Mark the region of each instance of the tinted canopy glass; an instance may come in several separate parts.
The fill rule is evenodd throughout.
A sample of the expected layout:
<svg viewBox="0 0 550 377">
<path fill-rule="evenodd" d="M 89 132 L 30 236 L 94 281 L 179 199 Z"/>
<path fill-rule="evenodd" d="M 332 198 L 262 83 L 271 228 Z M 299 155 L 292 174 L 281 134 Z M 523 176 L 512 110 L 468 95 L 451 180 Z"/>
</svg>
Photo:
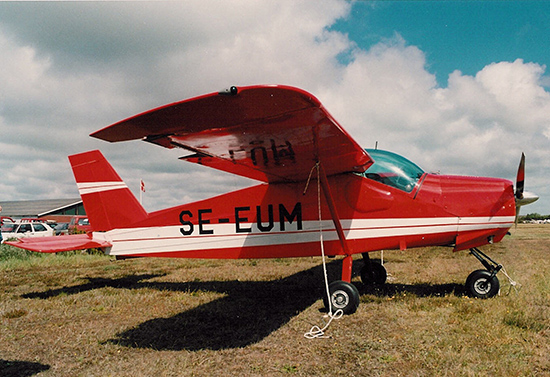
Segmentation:
<svg viewBox="0 0 550 377">
<path fill-rule="evenodd" d="M 367 153 L 374 159 L 375 163 L 368 168 L 362 175 L 367 178 L 372 179 L 407 192 L 411 192 L 417 184 L 424 172 L 421 168 L 409 160 L 401 156 L 391 152 L 380 150 L 370 149 L 366 149 Z"/>
</svg>

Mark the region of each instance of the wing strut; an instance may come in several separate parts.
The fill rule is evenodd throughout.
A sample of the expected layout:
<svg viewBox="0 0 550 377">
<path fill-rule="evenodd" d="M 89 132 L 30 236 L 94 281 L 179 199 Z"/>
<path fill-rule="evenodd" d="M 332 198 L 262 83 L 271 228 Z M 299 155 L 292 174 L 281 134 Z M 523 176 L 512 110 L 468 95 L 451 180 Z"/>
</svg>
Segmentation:
<svg viewBox="0 0 550 377">
<path fill-rule="evenodd" d="M 343 228 L 337 211 L 329 184 L 327 176 L 322 164 L 319 164 L 319 174 L 318 178 L 320 182 L 321 186 L 331 214 L 332 219 L 334 224 L 345 256 L 343 260 L 341 280 L 350 283 L 351 281 L 353 259 L 348 247 L 347 240 L 344 234 Z"/>
</svg>

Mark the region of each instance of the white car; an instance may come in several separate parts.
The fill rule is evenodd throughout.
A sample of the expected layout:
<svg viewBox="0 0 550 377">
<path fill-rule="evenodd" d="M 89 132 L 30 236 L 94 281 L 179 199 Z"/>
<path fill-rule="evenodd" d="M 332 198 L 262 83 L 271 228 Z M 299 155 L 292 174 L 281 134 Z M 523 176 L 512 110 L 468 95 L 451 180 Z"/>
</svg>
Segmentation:
<svg viewBox="0 0 550 377">
<path fill-rule="evenodd" d="M 14 238 L 31 237 L 36 237 L 53 236 L 53 230 L 47 223 L 37 222 L 18 222 L 14 223 L 4 223 L 1 228 L 3 242 L 10 239 Z"/>
</svg>

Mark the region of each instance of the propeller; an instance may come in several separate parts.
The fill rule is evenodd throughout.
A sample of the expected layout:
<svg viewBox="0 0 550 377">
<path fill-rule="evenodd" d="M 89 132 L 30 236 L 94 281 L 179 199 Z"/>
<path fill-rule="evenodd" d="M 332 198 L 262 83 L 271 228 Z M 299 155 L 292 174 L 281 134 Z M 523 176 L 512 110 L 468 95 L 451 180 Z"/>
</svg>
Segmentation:
<svg viewBox="0 0 550 377">
<path fill-rule="evenodd" d="M 522 151 L 520 162 L 518 169 L 516 181 L 516 190 L 515 192 L 516 202 L 524 198 L 524 191 L 525 169 L 525 155 Z"/>
<path fill-rule="evenodd" d="M 538 195 L 528 192 L 524 192 L 525 180 L 525 155 L 523 152 L 518 169 L 516 181 L 515 199 L 516 205 L 516 214 L 515 223 L 517 227 L 519 214 L 521 206 L 527 205 L 532 203 L 539 199 Z"/>
</svg>

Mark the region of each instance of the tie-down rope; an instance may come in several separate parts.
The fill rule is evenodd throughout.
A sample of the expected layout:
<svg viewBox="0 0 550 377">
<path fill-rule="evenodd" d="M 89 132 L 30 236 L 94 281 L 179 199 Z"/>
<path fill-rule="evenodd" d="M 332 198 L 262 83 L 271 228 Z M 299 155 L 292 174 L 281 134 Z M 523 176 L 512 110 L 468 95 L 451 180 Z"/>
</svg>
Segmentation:
<svg viewBox="0 0 550 377">
<path fill-rule="evenodd" d="M 318 161 L 311 169 L 304 191 L 304 195 L 307 190 L 314 170 L 317 169 L 317 183 L 318 205 L 319 226 L 320 242 L 322 261 L 324 275 L 325 285 L 329 311 L 327 315 L 329 319 L 327 323 L 321 328 L 315 325 L 307 332 L 303 336 L 308 339 L 324 338 L 328 338 L 330 337 L 325 335 L 325 331 L 334 319 L 340 319 L 343 315 L 343 311 L 340 309 L 333 313 L 332 312 L 332 302 L 331 302 L 325 256 L 324 248 L 323 231 L 322 221 L 321 202 L 320 169 L 320 165 Z"/>
</svg>

